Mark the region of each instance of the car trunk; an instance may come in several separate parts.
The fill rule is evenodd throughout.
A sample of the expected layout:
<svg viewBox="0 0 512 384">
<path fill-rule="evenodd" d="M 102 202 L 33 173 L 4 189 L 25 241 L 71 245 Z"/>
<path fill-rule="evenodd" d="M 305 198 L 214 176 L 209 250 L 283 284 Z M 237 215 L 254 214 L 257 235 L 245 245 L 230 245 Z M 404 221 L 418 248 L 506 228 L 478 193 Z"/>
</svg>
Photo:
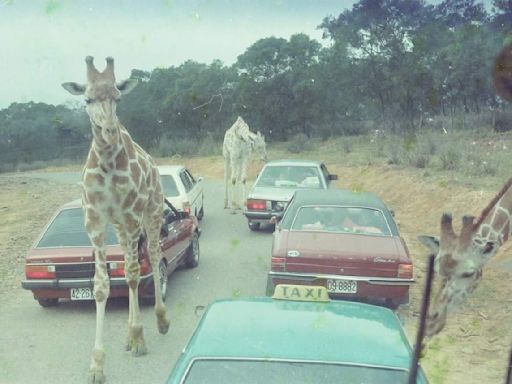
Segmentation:
<svg viewBox="0 0 512 384">
<path fill-rule="evenodd" d="M 55 277 L 59 279 L 86 278 L 94 278 L 95 265 L 91 247 L 63 247 L 61 248 L 38 248 L 31 250 L 26 259 L 26 264 L 50 264 L 55 266 Z M 120 245 L 115 246 L 107 246 L 107 262 L 119 261 L 123 261 L 124 257 Z"/>
<path fill-rule="evenodd" d="M 401 256 L 399 240 L 393 237 L 365 236 L 353 234 L 346 234 L 317 232 L 291 231 L 288 235 L 288 255 L 285 261 L 285 272 L 301 272 L 351 276 L 388 277 L 397 277 Z"/>
</svg>

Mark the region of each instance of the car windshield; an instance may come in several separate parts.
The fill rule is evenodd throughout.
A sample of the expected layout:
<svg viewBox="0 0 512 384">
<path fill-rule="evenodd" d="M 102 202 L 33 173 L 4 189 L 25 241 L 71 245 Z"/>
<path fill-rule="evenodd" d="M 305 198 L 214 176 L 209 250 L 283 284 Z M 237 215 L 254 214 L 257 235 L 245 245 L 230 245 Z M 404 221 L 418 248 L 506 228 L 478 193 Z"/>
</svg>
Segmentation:
<svg viewBox="0 0 512 384">
<path fill-rule="evenodd" d="M 174 179 L 171 175 L 161 175 L 162 186 L 164 191 L 165 196 L 170 197 L 174 197 L 179 196 L 178 188 Z"/>
<path fill-rule="evenodd" d="M 296 188 L 323 188 L 323 185 L 321 184 L 320 175 L 317 167 L 311 166 L 266 166 L 263 170 L 256 183 L 255 186 L 260 187 Z"/>
<path fill-rule="evenodd" d="M 354 366 L 337 364 L 306 362 L 247 360 L 196 360 L 192 365 L 183 383 L 190 384 L 215 383 L 242 383 L 246 384 L 257 383 L 319 383 L 360 384 L 405 383 L 407 379 L 407 372 L 402 370 L 396 370 L 367 366 Z"/>
<path fill-rule="evenodd" d="M 391 236 L 390 230 L 386 220 L 382 212 L 376 209 L 357 207 L 327 206 L 308 206 L 299 208 L 292 224 L 292 230 L 322 231 L 329 232 L 354 233 L 381 236 Z"/>
<path fill-rule="evenodd" d="M 56 216 L 38 243 L 36 248 L 57 247 L 81 247 L 92 246 L 87 234 L 84 223 L 84 214 L 82 208 L 73 208 L 63 210 Z M 118 244 L 118 240 L 113 228 L 109 225 L 107 230 L 106 245 L 114 245 Z"/>
</svg>

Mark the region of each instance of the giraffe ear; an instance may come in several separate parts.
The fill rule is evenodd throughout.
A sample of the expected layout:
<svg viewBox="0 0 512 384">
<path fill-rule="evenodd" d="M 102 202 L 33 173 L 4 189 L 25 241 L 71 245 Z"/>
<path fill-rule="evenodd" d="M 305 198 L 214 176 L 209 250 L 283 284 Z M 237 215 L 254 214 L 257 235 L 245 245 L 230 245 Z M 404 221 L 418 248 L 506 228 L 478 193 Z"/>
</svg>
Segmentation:
<svg viewBox="0 0 512 384">
<path fill-rule="evenodd" d="M 123 96 L 129 93 L 135 88 L 138 83 L 139 82 L 135 79 L 128 79 L 116 84 L 116 86 Z"/>
<path fill-rule="evenodd" d="M 424 235 L 420 235 L 419 237 L 418 235 L 418 240 L 424 245 L 430 249 L 432 254 L 437 255 L 439 251 L 440 243 L 439 237 L 435 236 Z"/>
<path fill-rule="evenodd" d="M 67 90 L 67 91 L 73 95 L 80 95 L 84 94 L 85 90 L 85 85 L 81 85 L 74 82 L 65 82 L 67 83 L 62 83 L 62 87 Z"/>
</svg>

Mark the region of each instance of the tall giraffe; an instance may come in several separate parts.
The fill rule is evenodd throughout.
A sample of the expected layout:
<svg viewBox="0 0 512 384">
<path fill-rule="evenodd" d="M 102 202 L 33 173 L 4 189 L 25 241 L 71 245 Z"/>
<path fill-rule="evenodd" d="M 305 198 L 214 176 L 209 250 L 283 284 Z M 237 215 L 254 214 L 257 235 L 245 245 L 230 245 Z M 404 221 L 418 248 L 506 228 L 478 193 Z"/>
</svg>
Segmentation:
<svg viewBox="0 0 512 384">
<path fill-rule="evenodd" d="M 462 228 L 459 235 L 454 232 L 452 224 L 452 216 L 448 213 L 443 214 L 441 220 L 441 234 L 440 239 L 432 236 L 420 236 L 419 240 L 429 247 L 436 256 L 436 270 L 441 278 L 441 284 L 439 290 L 434 298 L 432 307 L 427 320 L 427 336 L 433 336 L 441 331 L 445 326 L 448 313 L 460 305 L 474 291 L 481 279 L 483 266 L 495 255 L 502 244 L 507 241 L 512 231 L 511 219 L 512 211 L 512 178 L 510 178 L 482 212 L 477 220 L 471 216 L 464 216 L 462 220 Z M 504 47 L 496 59 L 493 72 L 494 84 L 499 95 L 504 99 L 512 102 L 512 42 Z"/>
<path fill-rule="evenodd" d="M 254 133 L 250 131 L 249 127 L 241 117 L 239 116 L 235 122 L 225 133 L 223 144 L 224 169 L 225 189 L 224 208 L 229 208 L 229 195 L 228 190 L 230 178 L 231 182 L 231 206 L 233 214 L 236 209 L 240 209 L 242 204 L 242 199 L 245 198 L 245 187 L 247 176 L 247 170 L 253 149 L 258 154 L 263 161 L 267 160 L 266 148 L 264 136 L 260 132 Z"/>
<path fill-rule="evenodd" d="M 110 289 L 106 260 L 105 236 L 108 223 L 112 224 L 116 232 L 125 256 L 125 274 L 129 292 L 128 337 L 126 347 L 135 357 L 146 353 L 138 300 L 138 289 L 140 270 L 138 259 L 138 241 L 144 230 L 146 231 L 151 266 L 155 271 L 161 258 L 159 242 L 159 234 L 162 222 L 164 200 L 160 178 L 155 162 L 140 146 L 135 143 L 116 115 L 116 105 L 121 96 L 131 91 L 138 83 L 133 80 L 126 80 L 116 84 L 114 73 L 114 60 L 110 57 L 106 59 L 107 63 L 106 69 L 101 73 L 95 68 L 92 57 L 88 56 L 86 60 L 87 76 L 87 85 L 70 82 L 61 85 L 73 95 L 85 95 L 86 109 L 90 119 L 93 139 L 83 170 L 82 179 L 82 202 L 85 215 L 85 225 L 94 250 L 95 261 L 94 292 L 96 304 L 96 336 L 91 358 L 89 382 L 97 384 L 105 382 L 104 369 L 105 355 L 103 343 L 103 335 L 105 308 Z M 160 333 L 165 334 L 168 330 L 169 325 L 158 279 L 155 279 L 155 312 Z"/>
</svg>

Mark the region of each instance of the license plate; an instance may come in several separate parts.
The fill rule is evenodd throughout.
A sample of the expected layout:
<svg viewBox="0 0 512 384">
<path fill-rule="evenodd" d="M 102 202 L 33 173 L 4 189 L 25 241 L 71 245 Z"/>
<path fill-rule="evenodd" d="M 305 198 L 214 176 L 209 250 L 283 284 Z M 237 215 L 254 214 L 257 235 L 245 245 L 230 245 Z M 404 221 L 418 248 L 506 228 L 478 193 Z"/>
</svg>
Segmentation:
<svg viewBox="0 0 512 384">
<path fill-rule="evenodd" d="M 333 293 L 356 293 L 357 291 L 357 283 L 356 281 L 348 280 L 327 280 L 327 288 L 328 292 Z"/>
<path fill-rule="evenodd" d="M 71 300 L 94 300 L 94 296 L 93 291 L 91 288 L 72 288 L 70 292 L 70 296 Z"/>
</svg>

